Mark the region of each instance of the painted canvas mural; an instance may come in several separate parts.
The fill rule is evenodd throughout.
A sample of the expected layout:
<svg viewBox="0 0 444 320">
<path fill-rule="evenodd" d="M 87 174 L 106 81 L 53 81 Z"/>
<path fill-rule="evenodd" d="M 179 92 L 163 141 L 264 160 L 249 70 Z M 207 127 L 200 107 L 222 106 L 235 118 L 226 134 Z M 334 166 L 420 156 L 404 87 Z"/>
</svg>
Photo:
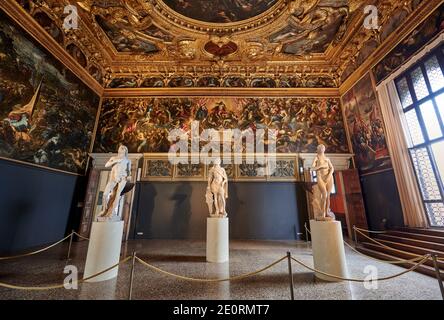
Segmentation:
<svg viewBox="0 0 444 320">
<path fill-rule="evenodd" d="M 66 171 L 83 174 L 86 168 L 87 156 L 91 142 L 97 110 L 99 103 L 99 98 L 69 71 L 65 68 L 44 49 L 29 39 L 4 13 L 0 12 L 0 157 L 23 161 Z"/>
<path fill-rule="evenodd" d="M 189 132 L 192 121 L 197 120 L 201 130 L 211 128 L 219 130 L 228 129 L 252 130 L 269 128 L 278 130 L 277 149 L 278 153 L 303 152 L 315 152 L 319 143 L 326 144 L 328 153 L 340 153 L 349 152 L 339 99 L 279 98 L 132 98 L 121 99 L 117 98 L 104 100 L 95 147 L 95 152 L 114 152 L 120 143 L 127 145 L 131 152 L 145 153 L 150 152 L 168 152 L 171 146 L 167 136 L 170 130 L 180 128 Z"/>
<path fill-rule="evenodd" d="M 375 173 L 373 172 L 391 168 L 391 161 L 386 141 L 383 119 L 379 107 L 376 94 L 373 87 L 370 74 L 367 74 L 364 78 L 359 81 L 355 86 L 342 97 L 343 108 L 355 158 L 356 165 L 362 174 Z"/>
<path fill-rule="evenodd" d="M 279 0 L 210 0 L 163 0 L 166 4 L 174 10 L 183 15 L 190 18 L 202 21 L 216 23 L 230 23 L 252 18 L 266 11 L 275 5 Z"/>
<path fill-rule="evenodd" d="M 394 49 L 373 69 L 376 79 L 378 83 L 382 81 L 400 67 L 400 66 L 428 43 L 434 39 L 444 28 L 444 3 L 434 12 Z"/>
</svg>

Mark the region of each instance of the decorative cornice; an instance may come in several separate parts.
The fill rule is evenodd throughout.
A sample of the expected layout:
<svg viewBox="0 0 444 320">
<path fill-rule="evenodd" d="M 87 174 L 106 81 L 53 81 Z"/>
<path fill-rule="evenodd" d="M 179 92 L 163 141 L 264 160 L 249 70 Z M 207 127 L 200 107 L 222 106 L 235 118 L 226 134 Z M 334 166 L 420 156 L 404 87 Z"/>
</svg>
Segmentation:
<svg viewBox="0 0 444 320">
<path fill-rule="evenodd" d="M 339 98 L 339 90 L 336 88 L 290 88 L 281 89 L 261 88 L 152 88 L 142 88 L 138 89 L 104 89 L 103 98 L 145 97 L 177 97 L 184 96 L 188 97 L 197 96 L 228 97 L 240 97 L 244 96 L 251 97 L 301 97 L 326 98 L 328 97 Z"/>
<path fill-rule="evenodd" d="M 327 156 L 331 161 L 336 171 L 346 170 L 350 168 L 350 161 L 354 155 L 352 154 L 326 154 L 326 158 Z M 299 155 L 299 159 L 301 160 L 303 168 L 306 169 L 310 169 L 317 154 L 313 153 L 300 153 Z"/>
<path fill-rule="evenodd" d="M 93 160 L 93 168 L 100 169 L 105 169 L 105 165 L 109 160 L 111 157 L 118 156 L 118 154 L 116 153 L 90 153 L 89 155 Z M 131 153 L 128 154 L 128 159 L 131 160 L 132 166 L 133 168 L 138 166 L 137 164 L 140 159 L 143 158 L 143 154 Z M 138 174 L 135 172 L 133 172 L 133 174 Z"/>
</svg>

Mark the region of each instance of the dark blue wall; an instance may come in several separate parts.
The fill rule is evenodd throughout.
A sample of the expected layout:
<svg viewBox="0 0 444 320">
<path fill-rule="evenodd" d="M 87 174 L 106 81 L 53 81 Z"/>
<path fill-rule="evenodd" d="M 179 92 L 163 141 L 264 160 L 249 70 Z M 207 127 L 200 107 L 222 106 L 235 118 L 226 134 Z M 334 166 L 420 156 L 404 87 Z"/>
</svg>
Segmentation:
<svg viewBox="0 0 444 320">
<path fill-rule="evenodd" d="M 277 240 L 298 239 L 298 233 L 303 233 L 303 226 L 307 218 L 307 213 L 305 192 L 294 183 L 232 182 L 229 186 L 229 198 L 227 204 L 227 210 L 230 220 L 230 239 L 256 239 Z M 133 219 L 130 237 L 137 239 L 206 239 L 206 219 L 208 215 L 208 210 L 205 200 L 206 183 L 200 182 L 179 182 L 175 183 L 153 182 L 137 183 L 133 213 Z"/>
<path fill-rule="evenodd" d="M 82 193 L 85 178 L 6 161 L 0 159 L 0 175 L 1 179 L 0 190 L 0 253 L 9 253 L 51 243 L 61 239 L 74 225 L 81 208 L 77 208 L 77 200 L 85 195 Z"/>
<path fill-rule="evenodd" d="M 367 218 L 370 230 L 380 230 L 384 228 L 383 220 L 386 219 L 387 221 L 385 225 L 386 228 L 400 227 L 404 226 L 403 213 L 395 178 L 393 170 L 389 170 L 384 172 L 362 176 L 361 181 L 363 194 L 366 210 Z"/>
</svg>

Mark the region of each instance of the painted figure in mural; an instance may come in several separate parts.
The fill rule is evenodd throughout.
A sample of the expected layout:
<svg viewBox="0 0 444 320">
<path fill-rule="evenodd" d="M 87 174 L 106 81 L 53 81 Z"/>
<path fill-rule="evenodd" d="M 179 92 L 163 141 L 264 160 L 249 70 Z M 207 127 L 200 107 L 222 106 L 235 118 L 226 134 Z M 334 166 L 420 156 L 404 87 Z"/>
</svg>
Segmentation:
<svg viewBox="0 0 444 320">
<path fill-rule="evenodd" d="M 12 129 L 15 137 L 15 141 L 25 141 L 29 142 L 31 139 L 29 135 L 29 131 L 31 128 L 31 120 L 37 101 L 40 91 L 42 85 L 41 81 L 29 103 L 23 106 L 17 106 L 9 113 L 7 118 L 3 119 L 5 124 L 9 124 Z"/>
<path fill-rule="evenodd" d="M 317 183 L 313 190 L 313 202 L 314 212 L 316 220 L 325 221 L 329 221 L 335 219 L 333 214 L 330 209 L 330 196 L 333 189 L 334 180 L 333 176 L 334 168 L 329 158 L 325 157 L 325 146 L 320 144 L 317 149 L 317 155 L 314 160 L 311 170 L 316 172 Z"/>
<path fill-rule="evenodd" d="M 122 192 L 127 184 L 131 179 L 131 162 L 128 158 L 128 151 L 127 147 L 122 145 L 119 148 L 117 156 L 112 156 L 105 166 L 107 168 L 111 168 L 110 176 L 103 195 L 103 209 L 99 216 L 99 220 L 105 219 L 105 221 L 112 221 L 118 219 L 118 210 Z"/>
<path fill-rule="evenodd" d="M 121 143 L 126 145 L 130 152 L 144 152 L 149 153 L 168 152 L 171 146 L 168 140 L 168 132 L 174 129 L 182 129 L 187 133 L 193 121 L 199 121 L 201 129 L 238 129 L 242 130 L 273 129 L 278 131 L 276 152 L 281 153 L 314 153 L 319 144 L 325 145 L 327 153 L 339 153 L 348 152 L 348 149 L 341 110 L 337 99 L 315 99 L 223 98 L 162 98 L 134 99 L 105 99 L 104 104 L 107 111 L 101 115 L 98 142 L 95 152 L 113 152 Z"/>
<path fill-rule="evenodd" d="M 206 201 L 209 208 L 210 213 L 210 217 L 214 217 L 223 218 L 227 217 L 226 206 L 226 200 L 228 197 L 228 178 L 225 169 L 221 165 L 221 161 L 219 158 L 214 161 L 214 165 L 209 172 L 208 185 L 206 193 Z"/>
</svg>

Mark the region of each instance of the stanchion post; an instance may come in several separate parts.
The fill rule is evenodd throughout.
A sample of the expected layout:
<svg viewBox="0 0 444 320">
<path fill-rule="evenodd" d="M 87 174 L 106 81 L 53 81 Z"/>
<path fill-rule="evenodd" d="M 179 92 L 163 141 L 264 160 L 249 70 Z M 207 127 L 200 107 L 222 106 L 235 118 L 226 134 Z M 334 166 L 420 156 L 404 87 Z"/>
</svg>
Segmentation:
<svg viewBox="0 0 444 320">
<path fill-rule="evenodd" d="M 66 261 L 68 262 L 70 260 L 70 256 L 72 247 L 73 238 L 74 234 L 74 230 L 72 230 L 70 237 L 69 245 L 68 250 L 67 257 Z"/>
<path fill-rule="evenodd" d="M 133 282 L 134 278 L 135 264 L 136 256 L 136 252 L 133 252 L 132 257 L 132 262 L 131 269 L 130 280 L 129 291 L 128 300 L 131 300 L 132 298 Z"/>
<path fill-rule="evenodd" d="M 307 226 L 305 221 L 304 225 L 306 238 L 306 242 L 309 242 L 308 233 L 308 231 Z"/>
<path fill-rule="evenodd" d="M 355 246 L 356 247 L 358 243 L 357 233 L 356 231 L 356 227 L 357 226 L 353 225 L 354 236 L 354 240 Z"/>
<path fill-rule="evenodd" d="M 441 292 L 442 298 L 444 301 L 444 289 L 443 280 L 442 282 L 440 271 L 437 260 L 437 257 L 435 253 L 432 253 L 431 255 L 434 265 L 436 276 L 439 283 L 440 290 Z"/>
<path fill-rule="evenodd" d="M 291 296 L 291 300 L 294 300 L 294 282 L 292 268 L 291 257 L 291 253 L 289 252 L 287 252 L 288 264 L 289 274 L 290 290 Z"/>
</svg>

